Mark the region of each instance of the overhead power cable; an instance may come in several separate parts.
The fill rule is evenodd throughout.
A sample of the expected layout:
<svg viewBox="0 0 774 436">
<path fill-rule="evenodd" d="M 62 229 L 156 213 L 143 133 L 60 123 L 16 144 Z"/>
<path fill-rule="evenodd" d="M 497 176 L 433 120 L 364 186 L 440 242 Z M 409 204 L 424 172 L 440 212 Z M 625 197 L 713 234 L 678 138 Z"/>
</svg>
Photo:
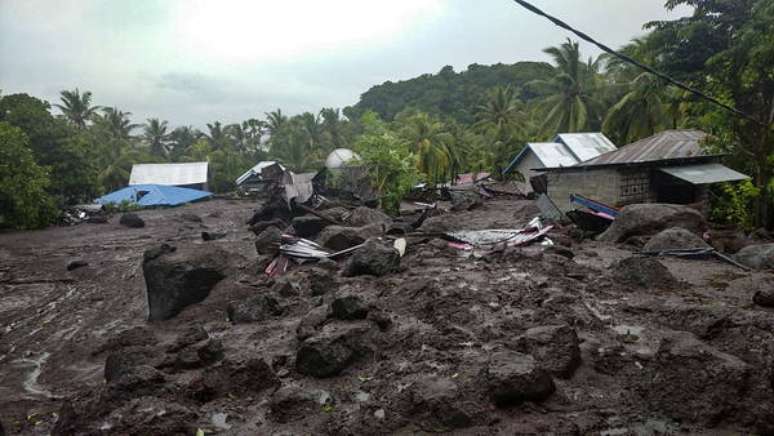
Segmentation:
<svg viewBox="0 0 774 436">
<path fill-rule="evenodd" d="M 622 53 L 618 52 L 603 44 L 597 41 L 585 33 L 574 28 L 560 19 L 550 15 L 526 1 L 522 0 L 513 0 L 519 5 L 536 14 L 544 17 L 556 25 L 573 33 L 582 39 L 596 46 L 605 52 L 610 54 L 624 61 L 650 73 L 662 79 L 679 88 L 689 92 L 739 116 L 754 122 L 765 127 L 767 125 L 760 121 L 756 118 L 732 106 L 728 105 L 713 97 L 706 94 L 695 88 L 681 82 L 669 76 Z"/>
</svg>

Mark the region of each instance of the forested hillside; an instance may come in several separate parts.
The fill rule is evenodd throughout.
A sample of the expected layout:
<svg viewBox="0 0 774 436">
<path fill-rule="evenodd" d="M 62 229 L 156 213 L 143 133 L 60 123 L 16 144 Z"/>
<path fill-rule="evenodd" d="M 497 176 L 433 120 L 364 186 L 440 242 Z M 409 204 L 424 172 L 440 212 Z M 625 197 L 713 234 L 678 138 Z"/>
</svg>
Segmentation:
<svg viewBox="0 0 774 436">
<path fill-rule="evenodd" d="M 527 84 L 551 74 L 552 68 L 549 64 L 541 62 L 518 62 L 514 64 L 505 64 L 499 63 L 491 66 L 472 64 L 465 71 L 455 72 L 451 66 L 446 66 L 436 74 L 426 74 L 405 81 L 393 82 L 389 81 L 371 88 L 362 94 L 358 103 L 344 109 L 344 114 L 353 120 L 369 110 L 373 111 L 386 120 L 392 120 L 400 111 L 409 108 L 452 119 L 460 123 L 469 124 L 475 122 L 475 108 L 485 101 L 488 91 L 498 86 L 511 86 L 517 90 L 517 97 L 523 101 L 528 101 L 539 95 Z"/>
</svg>

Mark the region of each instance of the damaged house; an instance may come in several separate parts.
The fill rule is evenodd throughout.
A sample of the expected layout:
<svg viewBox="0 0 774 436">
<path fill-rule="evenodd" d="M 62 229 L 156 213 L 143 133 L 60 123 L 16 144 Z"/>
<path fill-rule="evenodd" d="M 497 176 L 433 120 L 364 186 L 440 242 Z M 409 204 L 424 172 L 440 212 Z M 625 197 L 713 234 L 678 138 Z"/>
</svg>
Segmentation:
<svg viewBox="0 0 774 436">
<path fill-rule="evenodd" d="M 519 173 L 525 182 L 529 182 L 531 178 L 541 175 L 540 169 L 545 168 L 564 167 L 573 166 L 579 163 L 612 151 L 616 150 L 616 147 L 604 134 L 597 132 L 589 133 L 566 133 L 557 135 L 552 142 L 528 143 L 514 158 L 502 174 Z"/>
<path fill-rule="evenodd" d="M 572 210 L 569 200 L 571 194 L 578 194 L 615 207 L 638 203 L 649 203 L 653 202 L 683 204 L 706 203 L 709 184 L 742 180 L 750 178 L 719 163 L 721 156 L 708 154 L 700 145 L 708 134 L 698 130 L 667 130 L 571 166 L 556 166 L 536 169 L 546 175 L 543 181 L 547 186 L 547 194 L 562 211 Z"/>
</svg>

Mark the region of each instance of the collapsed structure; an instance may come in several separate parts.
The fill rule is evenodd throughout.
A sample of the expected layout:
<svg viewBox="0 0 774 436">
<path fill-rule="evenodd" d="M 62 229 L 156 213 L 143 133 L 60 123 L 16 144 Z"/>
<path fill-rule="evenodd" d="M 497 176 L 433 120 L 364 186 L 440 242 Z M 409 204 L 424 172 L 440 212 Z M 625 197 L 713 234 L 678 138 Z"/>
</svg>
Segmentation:
<svg viewBox="0 0 774 436">
<path fill-rule="evenodd" d="M 165 163 L 137 164 L 133 165 L 129 181 L 129 185 L 148 185 L 150 184 L 181 187 L 208 191 L 208 162 Z"/>
</svg>

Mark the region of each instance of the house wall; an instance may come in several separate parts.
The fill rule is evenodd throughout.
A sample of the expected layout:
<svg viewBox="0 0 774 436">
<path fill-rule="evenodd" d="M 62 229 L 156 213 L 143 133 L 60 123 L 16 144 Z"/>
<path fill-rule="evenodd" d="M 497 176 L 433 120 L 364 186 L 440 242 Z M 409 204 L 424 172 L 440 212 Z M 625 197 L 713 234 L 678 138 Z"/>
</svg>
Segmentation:
<svg viewBox="0 0 774 436">
<path fill-rule="evenodd" d="M 528 185 L 531 192 L 531 186 L 529 185 L 529 181 L 530 177 L 541 175 L 543 173 L 531 170 L 533 168 L 544 168 L 543 164 L 531 150 L 528 150 L 525 155 L 516 167 L 515 170 L 519 173 L 524 177 L 524 182 Z"/>
<path fill-rule="evenodd" d="M 548 185 L 548 195 L 562 212 L 574 209 L 569 203 L 570 194 L 579 194 L 594 200 L 614 206 L 618 205 L 621 193 L 620 185 L 621 175 L 616 169 L 598 169 L 583 171 L 556 171 L 547 173 Z"/>
</svg>

